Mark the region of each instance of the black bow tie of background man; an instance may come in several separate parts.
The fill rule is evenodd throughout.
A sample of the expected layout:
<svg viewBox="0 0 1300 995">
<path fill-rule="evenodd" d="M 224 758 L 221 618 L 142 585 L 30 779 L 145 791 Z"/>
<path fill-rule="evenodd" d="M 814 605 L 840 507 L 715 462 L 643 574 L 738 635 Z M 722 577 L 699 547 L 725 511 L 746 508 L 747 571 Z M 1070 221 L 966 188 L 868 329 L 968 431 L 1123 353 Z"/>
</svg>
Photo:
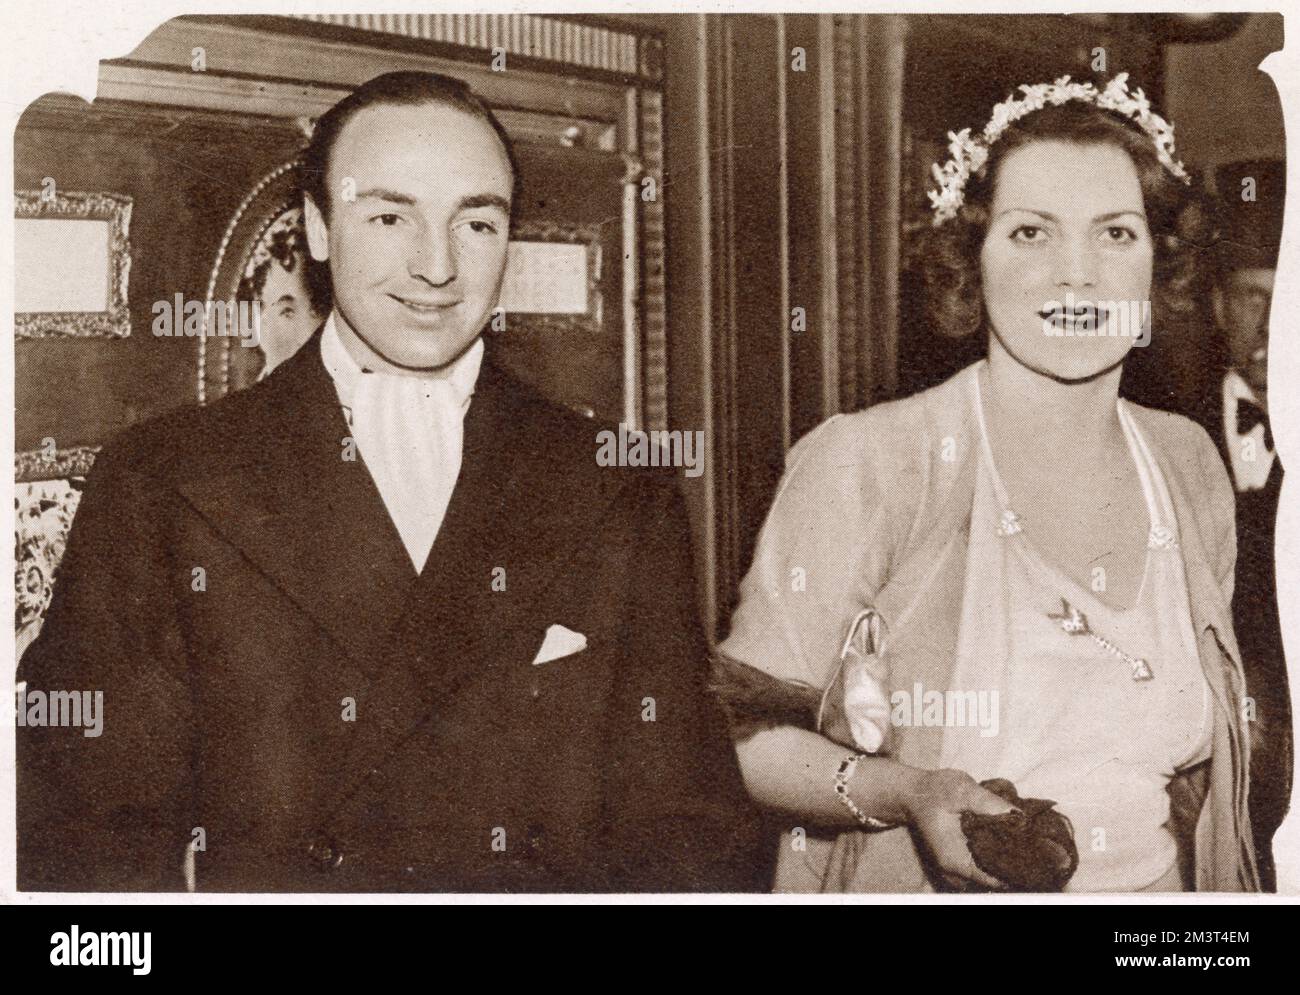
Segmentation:
<svg viewBox="0 0 1300 995">
<path fill-rule="evenodd" d="M 1244 435 L 1250 432 L 1257 424 L 1263 424 L 1265 429 L 1264 444 L 1269 451 L 1274 450 L 1274 442 L 1268 417 L 1266 411 L 1260 405 L 1240 397 L 1237 402 L 1236 416 L 1238 434 Z"/>
</svg>

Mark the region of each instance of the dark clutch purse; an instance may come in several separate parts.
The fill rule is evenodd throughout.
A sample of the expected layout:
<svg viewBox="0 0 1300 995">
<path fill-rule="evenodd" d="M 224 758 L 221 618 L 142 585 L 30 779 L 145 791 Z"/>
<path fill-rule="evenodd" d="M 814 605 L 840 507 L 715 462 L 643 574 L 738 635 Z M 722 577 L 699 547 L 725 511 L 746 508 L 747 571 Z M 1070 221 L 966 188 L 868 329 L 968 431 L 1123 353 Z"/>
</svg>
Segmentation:
<svg viewBox="0 0 1300 995">
<path fill-rule="evenodd" d="M 1012 892 L 1060 892 L 1077 869 L 1079 858 L 1071 822 L 1055 808 L 1055 801 L 1019 797 L 1014 784 L 1002 778 L 983 781 L 981 786 L 1016 806 L 1018 810 L 999 815 L 987 815 L 965 812 L 960 816 L 961 826 L 967 838 L 967 844 L 977 868 L 1004 882 Z"/>
</svg>

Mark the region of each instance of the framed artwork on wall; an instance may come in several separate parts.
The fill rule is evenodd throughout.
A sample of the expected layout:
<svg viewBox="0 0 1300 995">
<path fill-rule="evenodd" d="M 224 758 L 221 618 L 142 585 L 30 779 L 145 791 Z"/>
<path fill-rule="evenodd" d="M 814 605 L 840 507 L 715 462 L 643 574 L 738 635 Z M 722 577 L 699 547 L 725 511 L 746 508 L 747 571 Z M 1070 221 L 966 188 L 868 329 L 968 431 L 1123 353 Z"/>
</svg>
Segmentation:
<svg viewBox="0 0 1300 995">
<path fill-rule="evenodd" d="M 107 192 L 67 192 L 58 190 L 51 177 L 40 191 L 20 190 L 15 192 L 15 334 L 22 339 L 61 336 L 90 337 L 125 337 L 131 333 L 127 294 L 131 255 L 129 236 L 132 200 L 129 196 Z"/>
</svg>

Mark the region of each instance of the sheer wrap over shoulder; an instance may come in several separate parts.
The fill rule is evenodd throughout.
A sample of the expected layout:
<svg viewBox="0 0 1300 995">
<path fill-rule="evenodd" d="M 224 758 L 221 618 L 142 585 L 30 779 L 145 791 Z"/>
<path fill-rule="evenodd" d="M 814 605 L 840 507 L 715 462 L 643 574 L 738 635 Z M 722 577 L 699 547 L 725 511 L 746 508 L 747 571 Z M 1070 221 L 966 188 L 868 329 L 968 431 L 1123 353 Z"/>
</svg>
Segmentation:
<svg viewBox="0 0 1300 995">
<path fill-rule="evenodd" d="M 854 689 L 842 687 L 846 660 L 878 685 L 859 689 L 859 714 L 881 714 L 894 694 L 950 686 L 960 633 L 980 441 L 979 429 L 967 400 L 982 363 L 973 365 L 932 390 L 829 420 L 797 442 L 765 523 L 726 639 L 719 648 L 721 666 L 769 679 L 768 701 L 785 693 L 783 706 L 755 725 L 795 724 L 813 728 L 855 750 L 872 747 L 871 734 L 826 705 Z M 1235 547 L 1232 487 L 1210 439 L 1199 426 L 1180 416 L 1128 405 L 1166 485 L 1180 534 L 1194 644 L 1212 701 L 1209 759 L 1170 782 L 1170 831 L 1178 841 L 1184 888 L 1223 891 L 1258 890 L 1246 805 L 1249 740 L 1240 705 L 1246 692 L 1230 614 Z M 931 890 L 930 879 L 905 826 L 882 832 L 848 832 L 809 839 L 806 851 L 780 848 L 776 888 L 793 891 L 911 892 Z M 944 729 L 920 724 L 885 729 L 876 750 L 904 763 L 932 770 L 944 765 Z"/>
</svg>

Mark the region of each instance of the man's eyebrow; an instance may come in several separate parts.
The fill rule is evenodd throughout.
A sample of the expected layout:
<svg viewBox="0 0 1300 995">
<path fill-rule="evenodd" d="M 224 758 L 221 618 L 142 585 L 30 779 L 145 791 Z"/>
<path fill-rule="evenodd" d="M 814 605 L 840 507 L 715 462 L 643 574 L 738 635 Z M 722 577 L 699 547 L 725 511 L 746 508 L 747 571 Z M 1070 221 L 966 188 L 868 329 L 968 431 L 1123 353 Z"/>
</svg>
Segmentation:
<svg viewBox="0 0 1300 995">
<path fill-rule="evenodd" d="M 297 299 L 296 296 L 290 293 L 282 294 L 282 295 L 273 302 L 272 306 L 277 306 L 284 302 L 294 303 Z"/>
<path fill-rule="evenodd" d="M 506 214 L 510 213 L 511 205 L 508 199 L 496 194 L 479 194 L 461 198 L 457 205 L 457 211 L 471 210 L 483 207 L 494 207 Z"/>
<path fill-rule="evenodd" d="M 370 188 L 357 194 L 355 199 L 376 199 L 409 206 L 413 205 L 417 202 L 412 196 L 384 188 Z"/>
</svg>

